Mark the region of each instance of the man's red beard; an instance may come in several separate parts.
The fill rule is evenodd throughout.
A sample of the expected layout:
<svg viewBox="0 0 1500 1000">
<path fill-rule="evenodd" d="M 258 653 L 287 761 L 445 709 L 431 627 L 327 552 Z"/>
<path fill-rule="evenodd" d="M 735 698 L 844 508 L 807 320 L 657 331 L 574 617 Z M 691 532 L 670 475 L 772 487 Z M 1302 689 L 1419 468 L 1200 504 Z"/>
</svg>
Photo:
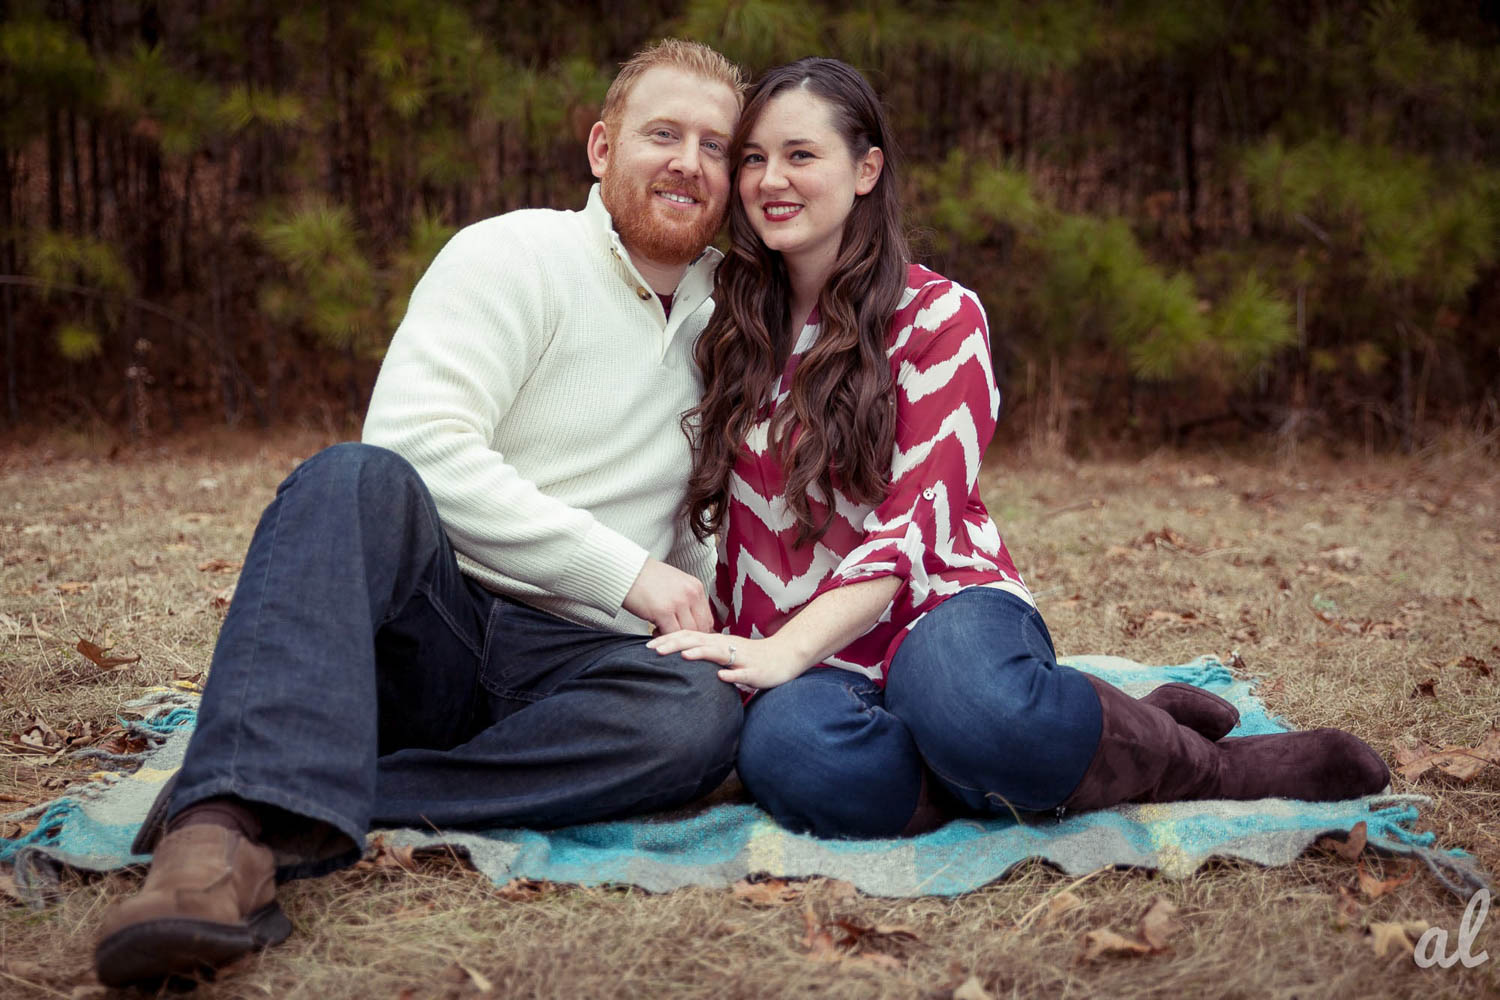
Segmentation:
<svg viewBox="0 0 1500 1000">
<path fill-rule="evenodd" d="M 723 221 L 723 212 L 702 211 L 689 218 L 673 222 L 653 203 L 658 199 L 653 189 L 639 187 L 619 176 L 619 172 L 606 169 L 601 180 L 601 195 L 623 243 L 631 253 L 660 264 L 685 265 L 697 257 L 714 237 Z M 708 198 L 699 185 L 685 182 L 661 187 L 685 194 L 707 206 Z"/>
</svg>

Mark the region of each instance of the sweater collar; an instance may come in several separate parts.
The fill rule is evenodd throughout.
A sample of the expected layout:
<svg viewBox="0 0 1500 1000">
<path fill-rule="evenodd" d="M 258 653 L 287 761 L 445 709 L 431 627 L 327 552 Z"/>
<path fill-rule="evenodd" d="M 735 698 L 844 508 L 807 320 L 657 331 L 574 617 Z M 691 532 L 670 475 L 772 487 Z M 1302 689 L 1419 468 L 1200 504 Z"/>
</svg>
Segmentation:
<svg viewBox="0 0 1500 1000">
<path fill-rule="evenodd" d="M 591 188 L 583 215 L 592 230 L 617 263 L 622 278 L 644 304 L 654 307 L 670 332 L 674 332 L 683 319 L 695 312 L 711 295 L 714 271 L 723 254 L 715 248 L 708 247 L 687 267 L 673 294 L 672 318 L 666 317 L 654 293 L 634 264 L 613 223 L 612 217 L 602 201 L 601 186 L 597 183 Z"/>
</svg>

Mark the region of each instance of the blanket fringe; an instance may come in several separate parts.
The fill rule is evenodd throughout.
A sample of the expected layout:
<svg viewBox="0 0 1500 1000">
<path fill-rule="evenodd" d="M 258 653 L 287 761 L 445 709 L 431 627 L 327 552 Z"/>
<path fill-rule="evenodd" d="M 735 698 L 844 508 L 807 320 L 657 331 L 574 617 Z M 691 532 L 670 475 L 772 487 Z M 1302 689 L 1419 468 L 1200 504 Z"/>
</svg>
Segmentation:
<svg viewBox="0 0 1500 1000">
<path fill-rule="evenodd" d="M 59 841 L 63 826 L 79 809 L 77 802 L 67 796 L 41 806 L 34 807 L 11 816 L 12 819 L 26 819 L 40 811 L 40 818 L 31 832 L 12 841 L 0 839 L 0 862 L 11 862 L 23 848 L 42 846 L 55 846 Z"/>
</svg>

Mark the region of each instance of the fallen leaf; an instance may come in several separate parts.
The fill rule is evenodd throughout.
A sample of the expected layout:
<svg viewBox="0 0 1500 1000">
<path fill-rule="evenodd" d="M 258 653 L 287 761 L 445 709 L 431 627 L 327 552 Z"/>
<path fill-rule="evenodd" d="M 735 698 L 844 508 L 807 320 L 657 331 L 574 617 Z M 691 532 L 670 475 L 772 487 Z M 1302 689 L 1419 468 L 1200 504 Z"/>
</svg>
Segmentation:
<svg viewBox="0 0 1500 1000">
<path fill-rule="evenodd" d="M 753 882 L 743 879 L 733 885 L 732 892 L 734 898 L 753 906 L 777 906 L 790 904 L 800 899 L 806 887 L 806 883 L 789 883 L 786 879 L 769 878 Z"/>
<path fill-rule="evenodd" d="M 804 934 L 801 943 L 810 958 L 825 961 L 836 961 L 838 957 L 832 936 L 818 919 L 810 903 L 803 910 Z"/>
<path fill-rule="evenodd" d="M 920 940 L 914 930 L 904 925 L 866 924 L 846 918 L 833 921 L 834 925 L 845 933 L 836 943 L 839 947 L 847 949 L 862 945 L 878 945 L 884 941 L 901 942 Z"/>
<path fill-rule="evenodd" d="M 816 879 L 809 885 L 820 887 L 823 895 L 829 902 L 836 902 L 856 898 L 858 891 L 855 886 L 847 881 L 835 879 Z"/>
<path fill-rule="evenodd" d="M 109 753 L 121 756 L 127 756 L 140 753 L 149 747 L 149 741 L 144 737 L 121 730 L 114 735 L 108 737 L 101 742 L 100 748 Z"/>
<path fill-rule="evenodd" d="M 197 568 L 201 571 L 214 573 L 237 572 L 242 568 L 242 562 L 228 560 L 221 558 L 213 558 L 199 564 Z"/>
<path fill-rule="evenodd" d="M 1095 930 L 1087 933 L 1084 938 L 1084 950 L 1081 958 L 1085 961 L 1093 961 L 1106 956 L 1135 956 L 1151 954 L 1154 948 L 1149 944 L 1131 939 L 1109 930 Z"/>
<path fill-rule="evenodd" d="M 549 881 L 521 878 L 513 878 L 504 885 L 497 888 L 494 892 L 499 898 L 514 902 L 533 902 L 558 891 L 558 885 Z"/>
<path fill-rule="evenodd" d="M 235 588 L 235 584 L 231 584 L 213 593 L 210 598 L 210 606 L 216 609 L 227 609 L 232 599 Z"/>
<path fill-rule="evenodd" d="M 1349 572 L 1358 568 L 1362 562 L 1362 553 L 1358 547 L 1349 546 L 1326 549 L 1319 553 L 1332 569 Z"/>
<path fill-rule="evenodd" d="M 111 657 L 107 656 L 108 649 L 80 637 L 76 646 L 77 651 L 87 658 L 102 670 L 111 670 L 121 666 L 137 663 L 141 660 L 139 655 L 124 657 Z"/>
<path fill-rule="evenodd" d="M 1067 915 L 1081 908 L 1085 905 L 1082 899 L 1070 891 L 1064 891 L 1054 896 L 1048 901 L 1046 910 L 1041 920 L 1041 924 L 1044 928 L 1052 926 Z"/>
<path fill-rule="evenodd" d="M 1359 888 L 1365 895 L 1372 899 L 1378 898 L 1411 880 L 1412 876 L 1412 869 L 1409 865 L 1402 869 L 1399 874 L 1387 879 L 1382 880 L 1370 874 L 1361 859 L 1358 866 L 1357 879 Z"/>
<path fill-rule="evenodd" d="M 1471 655 L 1467 655 L 1448 662 L 1445 666 L 1452 667 L 1474 671 L 1479 677 L 1487 677 L 1492 675 L 1492 669 L 1486 661 Z"/>
<path fill-rule="evenodd" d="M 1170 527 L 1165 526 L 1158 531 L 1150 531 L 1131 543 L 1135 548 L 1168 548 L 1184 551 L 1195 554 L 1201 554 L 1204 550 L 1190 542 L 1184 537 Z"/>
<path fill-rule="evenodd" d="M 1435 697 L 1435 687 L 1437 683 L 1437 678 L 1428 678 L 1419 681 L 1410 693 L 1408 697 Z"/>
<path fill-rule="evenodd" d="M 1364 851 L 1367 841 L 1367 826 L 1365 821 L 1359 821 L 1348 833 L 1345 839 L 1330 836 L 1319 838 L 1315 845 L 1352 862 L 1356 861 Z"/>
<path fill-rule="evenodd" d="M 1157 897 L 1142 917 L 1139 936 L 1155 950 L 1160 951 L 1166 949 L 1168 939 L 1179 930 L 1180 926 L 1174 918 L 1178 911 L 1178 907 L 1166 898 Z"/>
<path fill-rule="evenodd" d="M 1457 745 L 1451 745 L 1402 762 L 1403 755 L 1398 752 L 1398 774 L 1404 778 L 1412 781 L 1434 768 L 1462 781 L 1470 780 L 1490 765 L 1500 765 L 1500 728 L 1492 728 L 1478 747 L 1469 748 Z"/>
<path fill-rule="evenodd" d="M 1385 922 L 1372 922 L 1368 928 L 1377 957 L 1384 958 L 1393 952 L 1398 955 L 1411 955 L 1414 949 L 1413 937 L 1418 938 L 1430 928 L 1426 921 L 1417 921 Z"/>
<path fill-rule="evenodd" d="M 76 595 L 86 592 L 91 588 L 92 584 L 88 582 L 78 581 L 64 581 L 56 584 L 56 588 L 59 593 L 66 595 Z"/>
<path fill-rule="evenodd" d="M 359 862 L 359 867 L 382 869 L 396 868 L 408 872 L 415 870 L 415 848 L 410 845 L 390 845 L 383 835 L 377 835 L 372 840 L 364 858 Z"/>
<path fill-rule="evenodd" d="M 953 991 L 951 1000 L 994 1000 L 993 996 L 985 989 L 978 977 L 972 975 Z"/>
<path fill-rule="evenodd" d="M 4 871 L 0 871 L 0 897 L 4 897 L 17 902 L 24 902 L 13 876 L 9 873 Z"/>
</svg>

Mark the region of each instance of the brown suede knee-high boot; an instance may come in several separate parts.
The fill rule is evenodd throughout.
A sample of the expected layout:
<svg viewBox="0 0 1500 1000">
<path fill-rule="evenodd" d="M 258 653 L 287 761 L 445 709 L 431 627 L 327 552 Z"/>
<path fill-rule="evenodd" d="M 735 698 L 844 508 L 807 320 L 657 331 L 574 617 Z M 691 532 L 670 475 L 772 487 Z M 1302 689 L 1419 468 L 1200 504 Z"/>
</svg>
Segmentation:
<svg viewBox="0 0 1500 1000">
<path fill-rule="evenodd" d="M 1274 797 L 1327 801 L 1360 797 L 1380 791 L 1389 782 L 1389 771 L 1379 756 L 1356 736 L 1334 729 L 1232 738 L 1213 742 L 1158 707 L 1135 699 L 1103 681 L 1089 677 L 1102 705 L 1102 728 L 1099 746 L 1079 785 L 1059 806 L 1065 810 L 1095 809 L 1127 802 L 1164 802 L 1199 799 L 1252 799 Z"/>
<path fill-rule="evenodd" d="M 1159 686 L 1138 700 L 1166 711 L 1178 723 L 1194 730 L 1211 741 L 1216 741 L 1227 735 L 1239 722 L 1239 712 L 1231 702 L 1202 688 L 1179 682 L 1171 682 Z"/>
</svg>

